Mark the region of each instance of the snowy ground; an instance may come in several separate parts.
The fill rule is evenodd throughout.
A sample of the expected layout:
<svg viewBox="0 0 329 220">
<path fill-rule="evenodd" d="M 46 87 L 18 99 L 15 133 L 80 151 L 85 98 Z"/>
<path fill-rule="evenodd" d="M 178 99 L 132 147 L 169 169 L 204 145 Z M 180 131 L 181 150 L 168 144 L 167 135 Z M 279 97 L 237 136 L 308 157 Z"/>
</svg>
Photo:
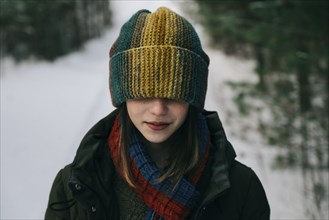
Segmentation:
<svg viewBox="0 0 329 220">
<path fill-rule="evenodd" d="M 1 60 L 1 214 L 0 219 L 43 219 L 49 192 L 53 179 L 60 168 L 72 161 L 77 147 L 83 135 L 93 124 L 113 110 L 108 90 L 108 50 L 117 36 L 121 25 L 136 11 L 141 8 L 146 8 L 152 11 L 162 4 L 182 13 L 179 5 L 175 4 L 171 1 L 112 1 L 112 6 L 115 19 L 114 27 L 105 34 L 102 38 L 90 41 L 83 50 L 61 58 L 52 63 L 46 62 L 27 62 L 17 65 L 11 60 Z M 298 171 L 286 170 L 271 170 L 271 160 L 276 152 L 273 148 L 265 147 L 260 139 L 255 137 L 254 141 L 243 141 L 229 133 L 234 130 L 234 126 L 227 123 L 225 110 L 233 105 L 230 99 L 232 94 L 224 84 L 226 80 L 234 80 L 253 77 L 253 63 L 249 61 L 242 61 L 227 57 L 217 51 L 205 48 L 211 59 L 208 96 L 206 102 L 206 109 L 218 111 L 230 139 L 238 154 L 238 159 L 254 169 L 259 176 L 267 193 L 272 211 L 271 219 L 310 219 L 303 213 L 301 176 Z"/>
</svg>

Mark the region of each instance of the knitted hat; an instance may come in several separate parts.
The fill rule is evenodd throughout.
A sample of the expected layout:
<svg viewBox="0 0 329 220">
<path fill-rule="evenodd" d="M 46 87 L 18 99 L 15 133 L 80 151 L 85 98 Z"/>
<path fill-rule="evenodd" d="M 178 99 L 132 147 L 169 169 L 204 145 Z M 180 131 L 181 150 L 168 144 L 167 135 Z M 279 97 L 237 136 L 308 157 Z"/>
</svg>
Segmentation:
<svg viewBox="0 0 329 220">
<path fill-rule="evenodd" d="M 110 51 L 110 88 L 113 105 L 117 107 L 123 103 L 128 99 L 141 98 L 165 98 L 184 101 L 200 109 L 203 109 L 207 87 L 207 83 L 209 59 L 207 55 L 202 49 L 198 35 L 192 25 L 184 18 L 165 7 L 161 7 L 153 13 L 147 10 L 141 10 L 136 13 L 122 26 L 120 34 Z"/>
</svg>

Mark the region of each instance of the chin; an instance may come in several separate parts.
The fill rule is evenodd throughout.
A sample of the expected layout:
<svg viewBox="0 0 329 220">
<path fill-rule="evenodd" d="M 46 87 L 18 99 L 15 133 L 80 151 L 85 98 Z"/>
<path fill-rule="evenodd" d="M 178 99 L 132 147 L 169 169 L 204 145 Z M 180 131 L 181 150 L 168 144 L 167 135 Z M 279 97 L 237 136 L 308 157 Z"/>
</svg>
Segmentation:
<svg viewBox="0 0 329 220">
<path fill-rule="evenodd" d="M 145 137 L 148 141 L 155 144 L 159 144 L 164 142 L 169 138 L 167 137 Z"/>
</svg>

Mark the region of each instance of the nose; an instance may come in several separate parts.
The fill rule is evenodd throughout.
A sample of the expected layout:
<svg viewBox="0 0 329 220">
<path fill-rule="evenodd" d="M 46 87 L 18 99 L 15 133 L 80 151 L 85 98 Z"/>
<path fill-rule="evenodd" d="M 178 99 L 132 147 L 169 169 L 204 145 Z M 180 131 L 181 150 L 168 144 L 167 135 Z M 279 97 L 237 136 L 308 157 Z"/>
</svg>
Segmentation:
<svg viewBox="0 0 329 220">
<path fill-rule="evenodd" d="M 151 104 L 150 107 L 150 112 L 154 115 L 158 116 L 167 114 L 168 110 L 167 101 L 164 99 L 153 99 L 150 104 Z"/>
</svg>

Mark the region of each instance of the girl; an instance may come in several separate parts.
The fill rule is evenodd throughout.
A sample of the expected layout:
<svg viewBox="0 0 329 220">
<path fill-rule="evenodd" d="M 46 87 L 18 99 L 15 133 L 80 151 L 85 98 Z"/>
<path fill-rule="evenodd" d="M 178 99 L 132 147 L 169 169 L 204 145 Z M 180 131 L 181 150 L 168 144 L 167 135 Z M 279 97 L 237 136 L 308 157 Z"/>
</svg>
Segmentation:
<svg viewBox="0 0 329 220">
<path fill-rule="evenodd" d="M 169 9 L 162 7 L 152 13 L 146 10 L 140 10 L 123 25 L 119 37 L 110 50 L 110 87 L 112 102 L 117 109 L 99 122 L 88 132 L 81 142 L 74 161 L 59 172 L 53 184 L 45 217 L 47 219 L 220 219 L 232 220 L 238 219 L 269 220 L 270 209 L 262 186 L 254 171 L 235 160 L 235 152 L 226 137 L 217 113 L 204 111 L 204 106 L 207 84 L 209 58 L 203 50 L 197 34 L 189 22 Z"/>
</svg>

